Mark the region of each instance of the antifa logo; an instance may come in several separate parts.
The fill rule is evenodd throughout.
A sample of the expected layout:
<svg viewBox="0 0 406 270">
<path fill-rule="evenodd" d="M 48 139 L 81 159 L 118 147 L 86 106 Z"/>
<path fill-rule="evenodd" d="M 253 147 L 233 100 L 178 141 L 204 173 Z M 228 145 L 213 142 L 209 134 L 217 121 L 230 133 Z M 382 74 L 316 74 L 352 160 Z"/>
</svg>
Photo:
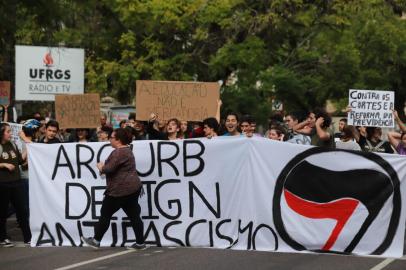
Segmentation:
<svg viewBox="0 0 406 270">
<path fill-rule="evenodd" d="M 53 60 L 51 53 L 52 52 L 47 52 L 44 57 L 43 60 L 44 64 L 48 67 L 51 67 L 52 66 L 54 61 Z"/>
<path fill-rule="evenodd" d="M 273 203 L 273 216 L 276 229 L 283 240 L 291 247 L 296 250 L 308 250 L 318 252 L 343 253 L 348 254 L 352 253 L 371 227 L 384 207 L 390 207 L 390 218 L 379 220 L 379 222 L 389 221 L 378 228 L 386 230 L 378 244 L 374 246 L 371 255 L 380 255 L 390 247 L 396 233 L 400 219 L 401 207 L 400 184 L 397 174 L 390 164 L 381 157 L 375 154 L 334 149 L 312 148 L 296 156 L 287 164 L 278 177 L 275 189 Z M 304 242 L 302 237 L 295 236 L 295 231 L 300 230 L 298 223 L 288 222 L 287 218 L 297 215 L 300 220 L 311 220 L 315 222 L 305 223 L 306 229 L 302 231 L 315 236 L 325 233 L 325 224 L 319 224 L 324 221 L 331 220 L 335 221 L 335 226 L 327 235 L 323 235 L 322 239 L 327 239 L 320 247 L 309 244 L 306 240 L 307 246 L 300 242 L 299 238 Z M 346 229 L 348 238 L 348 232 L 352 233 L 351 238 L 336 244 Z M 351 163 L 346 159 L 341 161 L 341 165 L 337 167 L 337 157 L 351 157 Z M 380 170 L 365 169 L 365 164 L 369 162 Z M 355 213 L 362 207 L 368 211 L 362 211 L 366 217 L 362 218 Z"/>
</svg>

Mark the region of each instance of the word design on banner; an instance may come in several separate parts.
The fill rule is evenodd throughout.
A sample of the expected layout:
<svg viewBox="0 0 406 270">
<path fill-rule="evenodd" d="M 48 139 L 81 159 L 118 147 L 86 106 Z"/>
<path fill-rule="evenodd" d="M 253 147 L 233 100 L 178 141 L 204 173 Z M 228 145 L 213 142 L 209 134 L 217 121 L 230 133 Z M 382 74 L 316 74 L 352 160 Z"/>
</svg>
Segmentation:
<svg viewBox="0 0 406 270">
<path fill-rule="evenodd" d="M 137 141 L 132 144 L 138 172 L 143 182 L 145 194 L 140 200 L 147 244 L 162 246 L 180 246 L 207 247 L 288 252 L 298 252 L 305 251 L 402 257 L 405 227 L 405 211 L 401 206 L 405 195 L 406 163 L 400 156 L 327 149 L 272 141 L 262 138 L 218 138 L 210 140 L 156 141 Z M 82 246 L 80 236 L 94 236 L 94 228 L 99 217 L 105 186 L 105 178 L 99 175 L 96 166 L 97 162 L 104 161 L 113 150 L 109 144 L 97 143 L 86 144 L 29 145 L 31 229 L 33 234 L 32 246 Z M 128 246 L 136 240 L 128 219 L 121 210 L 114 215 L 109 229 L 102 240 L 101 246 Z"/>
</svg>

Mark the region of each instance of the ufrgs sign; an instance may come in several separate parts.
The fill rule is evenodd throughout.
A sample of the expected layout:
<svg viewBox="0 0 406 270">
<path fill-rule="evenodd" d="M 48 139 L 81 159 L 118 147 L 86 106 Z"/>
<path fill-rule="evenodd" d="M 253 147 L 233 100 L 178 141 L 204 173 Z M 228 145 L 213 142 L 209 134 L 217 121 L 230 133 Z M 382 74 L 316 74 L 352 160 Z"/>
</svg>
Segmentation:
<svg viewBox="0 0 406 270">
<path fill-rule="evenodd" d="M 23 100 L 54 101 L 56 94 L 83 94 L 84 90 L 84 49 L 78 49 L 51 47 L 21 46 L 16 46 L 16 81 L 15 85 L 16 93 L 16 100 Z"/>
</svg>

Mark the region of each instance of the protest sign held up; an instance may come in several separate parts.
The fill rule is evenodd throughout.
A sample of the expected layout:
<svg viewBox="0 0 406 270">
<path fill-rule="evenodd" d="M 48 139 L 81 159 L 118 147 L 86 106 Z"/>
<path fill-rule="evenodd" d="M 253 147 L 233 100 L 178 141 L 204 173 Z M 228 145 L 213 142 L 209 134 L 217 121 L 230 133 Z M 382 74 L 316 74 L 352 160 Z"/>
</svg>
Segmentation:
<svg viewBox="0 0 406 270">
<path fill-rule="evenodd" d="M 10 103 L 10 81 L 0 81 L 0 105 L 9 105 Z"/>
<path fill-rule="evenodd" d="M 100 122 L 100 101 L 99 94 L 86 94 L 82 95 L 57 95 L 55 98 L 55 103 L 56 119 L 59 123 L 61 128 L 95 128 L 99 126 Z"/>
<path fill-rule="evenodd" d="M 21 132 L 23 126 L 22 124 L 10 123 L 11 122 L 7 123 L 10 127 L 11 129 L 11 140 L 15 143 L 19 150 L 20 151 L 22 151 L 22 141 L 19 135 L 20 131 Z"/>
<path fill-rule="evenodd" d="M 147 81 L 136 81 L 136 98 L 137 120 L 148 120 L 151 113 L 155 113 L 159 115 L 160 119 L 167 120 L 174 118 L 191 121 L 200 121 L 208 117 L 215 117 L 217 106 L 217 101 L 219 98 L 219 93 L 220 85 L 216 82 L 209 83 L 203 82 Z"/>
<path fill-rule="evenodd" d="M 349 105 L 352 110 L 348 114 L 348 125 L 360 126 L 383 127 L 394 127 L 394 121 L 392 111 L 394 108 L 394 92 L 390 91 L 362 90 L 349 89 Z"/>
</svg>

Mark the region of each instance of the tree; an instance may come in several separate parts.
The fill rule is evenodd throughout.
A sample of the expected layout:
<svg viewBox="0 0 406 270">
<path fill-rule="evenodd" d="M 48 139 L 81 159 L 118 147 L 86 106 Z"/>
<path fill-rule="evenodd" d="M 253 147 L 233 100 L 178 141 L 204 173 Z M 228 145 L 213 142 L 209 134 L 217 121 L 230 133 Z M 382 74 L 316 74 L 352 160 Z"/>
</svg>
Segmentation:
<svg viewBox="0 0 406 270">
<path fill-rule="evenodd" d="M 406 98 L 405 66 L 406 62 L 406 20 L 400 19 L 406 8 L 403 0 L 338 0 L 334 1 L 314 0 L 266 0 L 262 1 L 238 0 L 191 1 L 187 0 L 100 0 L 26 1 L 2 1 L 0 12 L 6 23 L 0 30 L 1 61 L 0 76 L 5 79 L 14 77 L 14 44 L 80 47 L 86 48 L 86 91 L 114 96 L 124 103 L 133 102 L 135 95 L 135 79 L 223 81 L 222 96 L 225 111 L 231 110 L 252 114 L 264 123 L 271 112 L 271 99 L 277 99 L 283 102 L 287 110 L 303 110 L 323 106 L 327 100 L 333 100 L 345 107 L 349 88 L 356 88 L 390 90 L 396 91 L 396 108 L 401 109 Z"/>
</svg>

